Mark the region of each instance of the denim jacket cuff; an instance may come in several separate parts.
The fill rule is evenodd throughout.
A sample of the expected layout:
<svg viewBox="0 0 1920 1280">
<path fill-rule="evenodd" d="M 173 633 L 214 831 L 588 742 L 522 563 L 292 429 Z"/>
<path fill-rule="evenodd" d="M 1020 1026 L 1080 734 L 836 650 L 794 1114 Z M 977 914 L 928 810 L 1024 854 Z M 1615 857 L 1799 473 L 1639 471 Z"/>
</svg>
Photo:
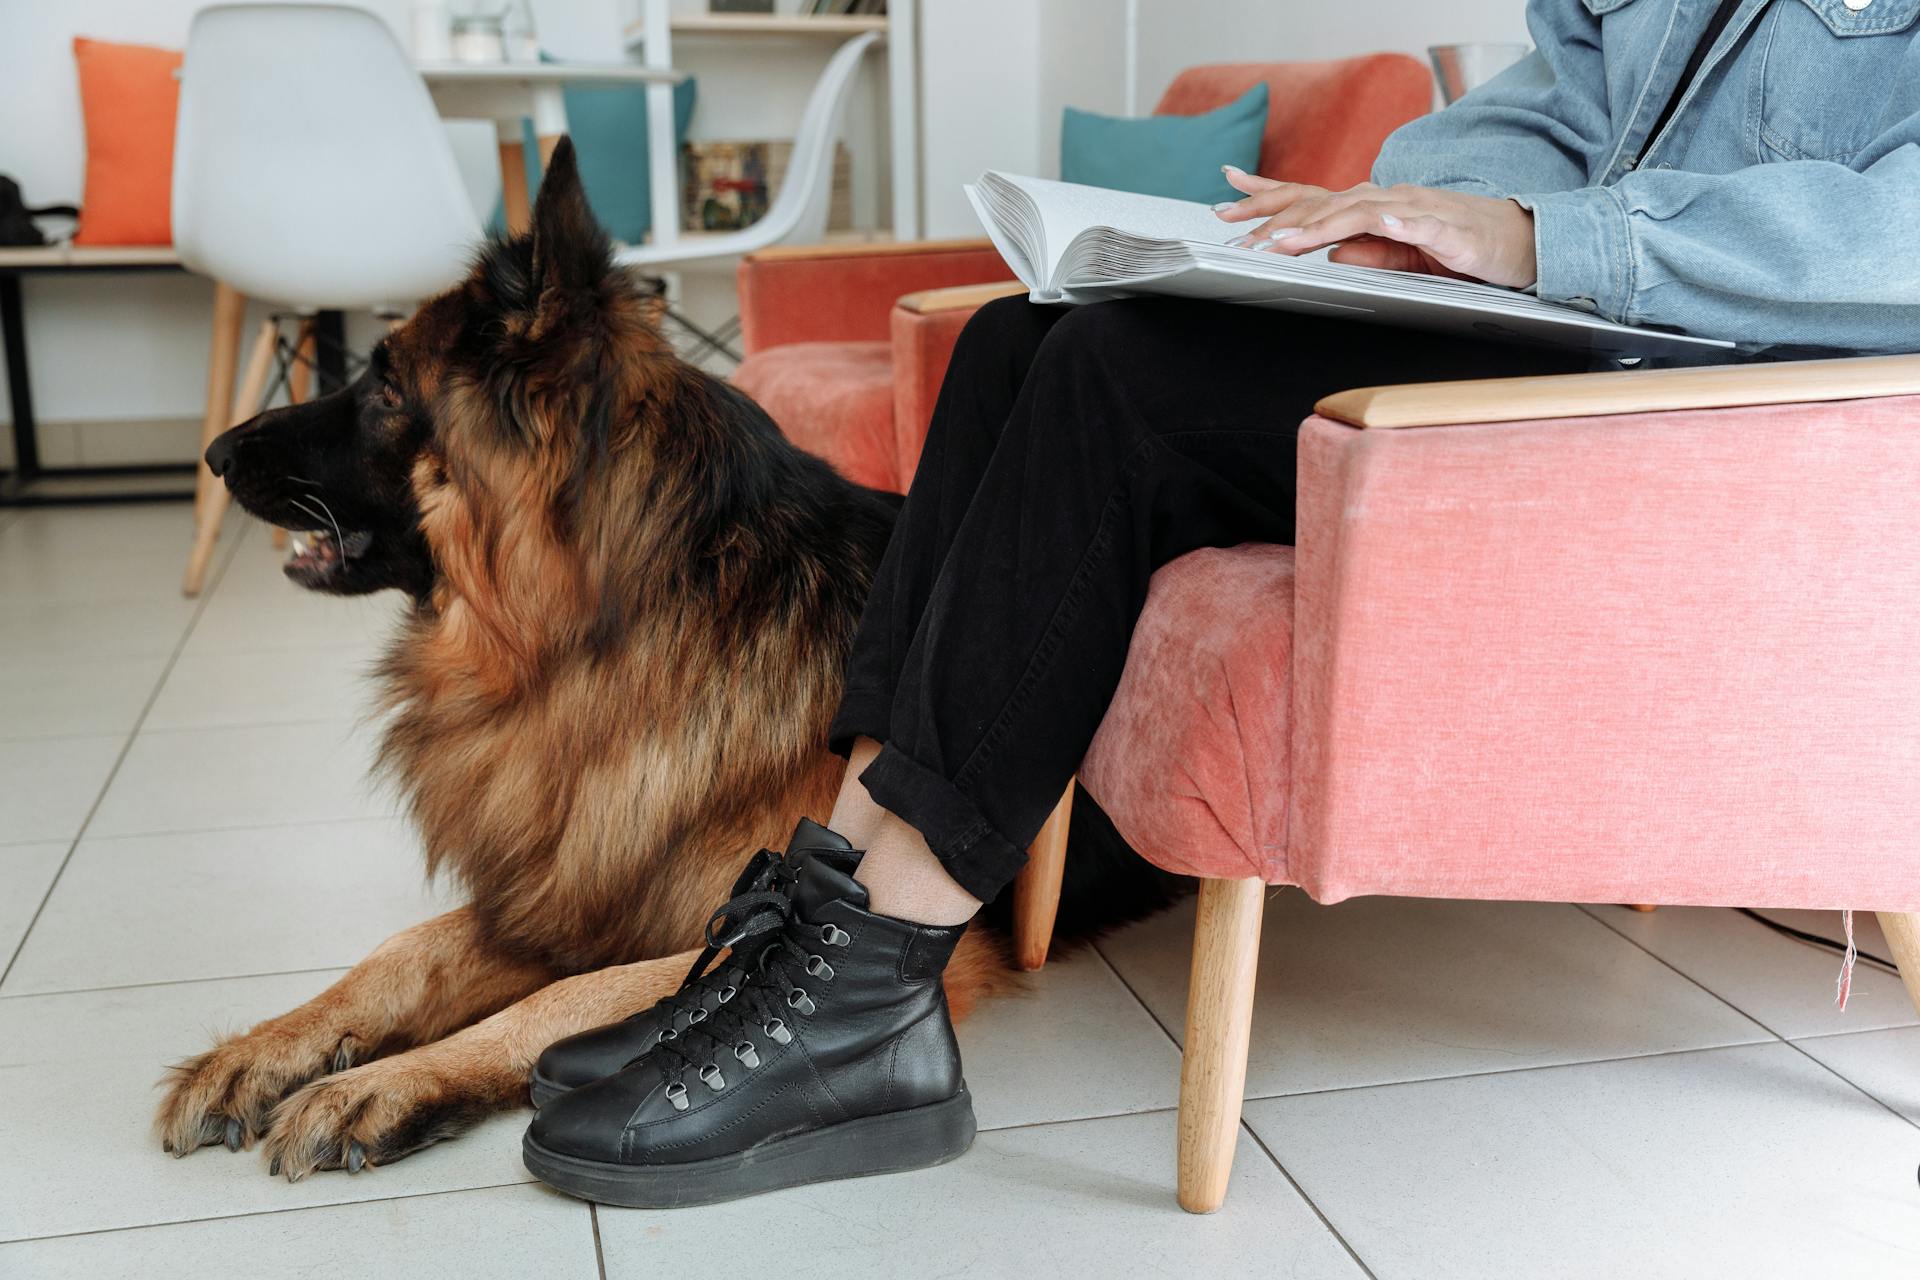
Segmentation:
<svg viewBox="0 0 1920 1280">
<path fill-rule="evenodd" d="M 1533 214 L 1538 277 L 1535 291 L 1544 300 L 1566 303 L 1617 322 L 1625 322 L 1635 289 L 1633 261 L 1626 210 L 1615 191 L 1605 187 L 1587 187 L 1578 190 L 1511 197 Z"/>
</svg>

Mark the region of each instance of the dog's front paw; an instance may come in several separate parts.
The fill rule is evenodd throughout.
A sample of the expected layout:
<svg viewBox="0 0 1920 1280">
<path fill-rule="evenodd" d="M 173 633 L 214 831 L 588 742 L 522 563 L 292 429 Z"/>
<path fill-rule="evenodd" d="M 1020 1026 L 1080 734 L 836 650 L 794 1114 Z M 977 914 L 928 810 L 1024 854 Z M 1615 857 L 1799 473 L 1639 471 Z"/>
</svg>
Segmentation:
<svg viewBox="0 0 1920 1280">
<path fill-rule="evenodd" d="M 273 1112 L 264 1148 L 271 1172 L 295 1182 L 318 1170 L 343 1169 L 351 1173 L 390 1162 L 459 1133 L 502 1106 L 498 1089 L 476 1087 L 479 1082 L 460 1078 L 417 1051 L 365 1065 L 310 1084 L 290 1096 Z"/>
<path fill-rule="evenodd" d="M 263 1028 L 229 1039 L 203 1054 L 172 1067 L 162 1085 L 166 1092 L 155 1121 L 163 1149 L 179 1157 L 204 1145 L 223 1144 L 236 1151 L 252 1144 L 266 1130 L 273 1107 L 291 1092 L 329 1070 L 340 1070 L 352 1063 L 357 1047 L 352 1038 L 309 1037 Z"/>
</svg>

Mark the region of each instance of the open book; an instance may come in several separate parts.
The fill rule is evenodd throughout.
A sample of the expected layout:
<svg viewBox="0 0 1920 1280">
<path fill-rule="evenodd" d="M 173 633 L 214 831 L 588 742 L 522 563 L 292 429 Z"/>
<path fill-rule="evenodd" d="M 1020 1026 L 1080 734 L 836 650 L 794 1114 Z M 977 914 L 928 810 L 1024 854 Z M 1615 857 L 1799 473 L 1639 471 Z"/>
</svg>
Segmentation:
<svg viewBox="0 0 1920 1280">
<path fill-rule="evenodd" d="M 1733 347 L 1731 342 L 1626 326 L 1509 289 L 1438 276 L 1332 263 L 1324 250 L 1296 257 L 1256 250 L 1227 248 L 1225 242 L 1250 228 L 1223 222 L 1205 204 L 991 172 L 965 190 L 994 244 L 1037 302 L 1081 303 L 1139 294 L 1175 295 L 1528 344 L 1569 348 L 1614 358 L 1693 354 Z"/>
</svg>

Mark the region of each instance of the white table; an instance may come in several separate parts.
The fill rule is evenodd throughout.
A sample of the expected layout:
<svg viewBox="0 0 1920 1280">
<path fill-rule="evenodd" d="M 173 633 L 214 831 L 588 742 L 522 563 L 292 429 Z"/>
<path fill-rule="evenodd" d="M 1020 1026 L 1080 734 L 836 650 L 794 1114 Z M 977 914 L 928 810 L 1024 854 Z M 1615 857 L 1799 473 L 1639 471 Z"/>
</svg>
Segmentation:
<svg viewBox="0 0 1920 1280">
<path fill-rule="evenodd" d="M 443 118 L 492 119 L 496 125 L 502 177 L 503 202 L 509 231 L 522 232 L 530 222 L 522 141 L 522 119 L 532 118 L 543 165 L 567 129 L 562 88 L 567 85 L 672 85 L 685 79 L 685 73 L 670 68 L 628 63 L 484 63 L 420 62 L 415 65 Z"/>
</svg>

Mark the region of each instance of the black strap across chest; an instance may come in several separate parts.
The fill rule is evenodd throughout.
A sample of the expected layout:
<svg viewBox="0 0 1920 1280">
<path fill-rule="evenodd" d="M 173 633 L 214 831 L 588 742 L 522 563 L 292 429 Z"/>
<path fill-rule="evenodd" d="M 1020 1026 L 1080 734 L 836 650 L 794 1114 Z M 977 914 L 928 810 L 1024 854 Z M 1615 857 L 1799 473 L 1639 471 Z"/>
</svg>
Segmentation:
<svg viewBox="0 0 1920 1280">
<path fill-rule="evenodd" d="M 1658 139 L 1689 89 L 1711 49 L 1727 26 L 1742 0 L 1721 0 L 1696 46 L 1692 52 L 1671 96 L 1650 132 L 1646 135 L 1648 142 Z"/>
</svg>

